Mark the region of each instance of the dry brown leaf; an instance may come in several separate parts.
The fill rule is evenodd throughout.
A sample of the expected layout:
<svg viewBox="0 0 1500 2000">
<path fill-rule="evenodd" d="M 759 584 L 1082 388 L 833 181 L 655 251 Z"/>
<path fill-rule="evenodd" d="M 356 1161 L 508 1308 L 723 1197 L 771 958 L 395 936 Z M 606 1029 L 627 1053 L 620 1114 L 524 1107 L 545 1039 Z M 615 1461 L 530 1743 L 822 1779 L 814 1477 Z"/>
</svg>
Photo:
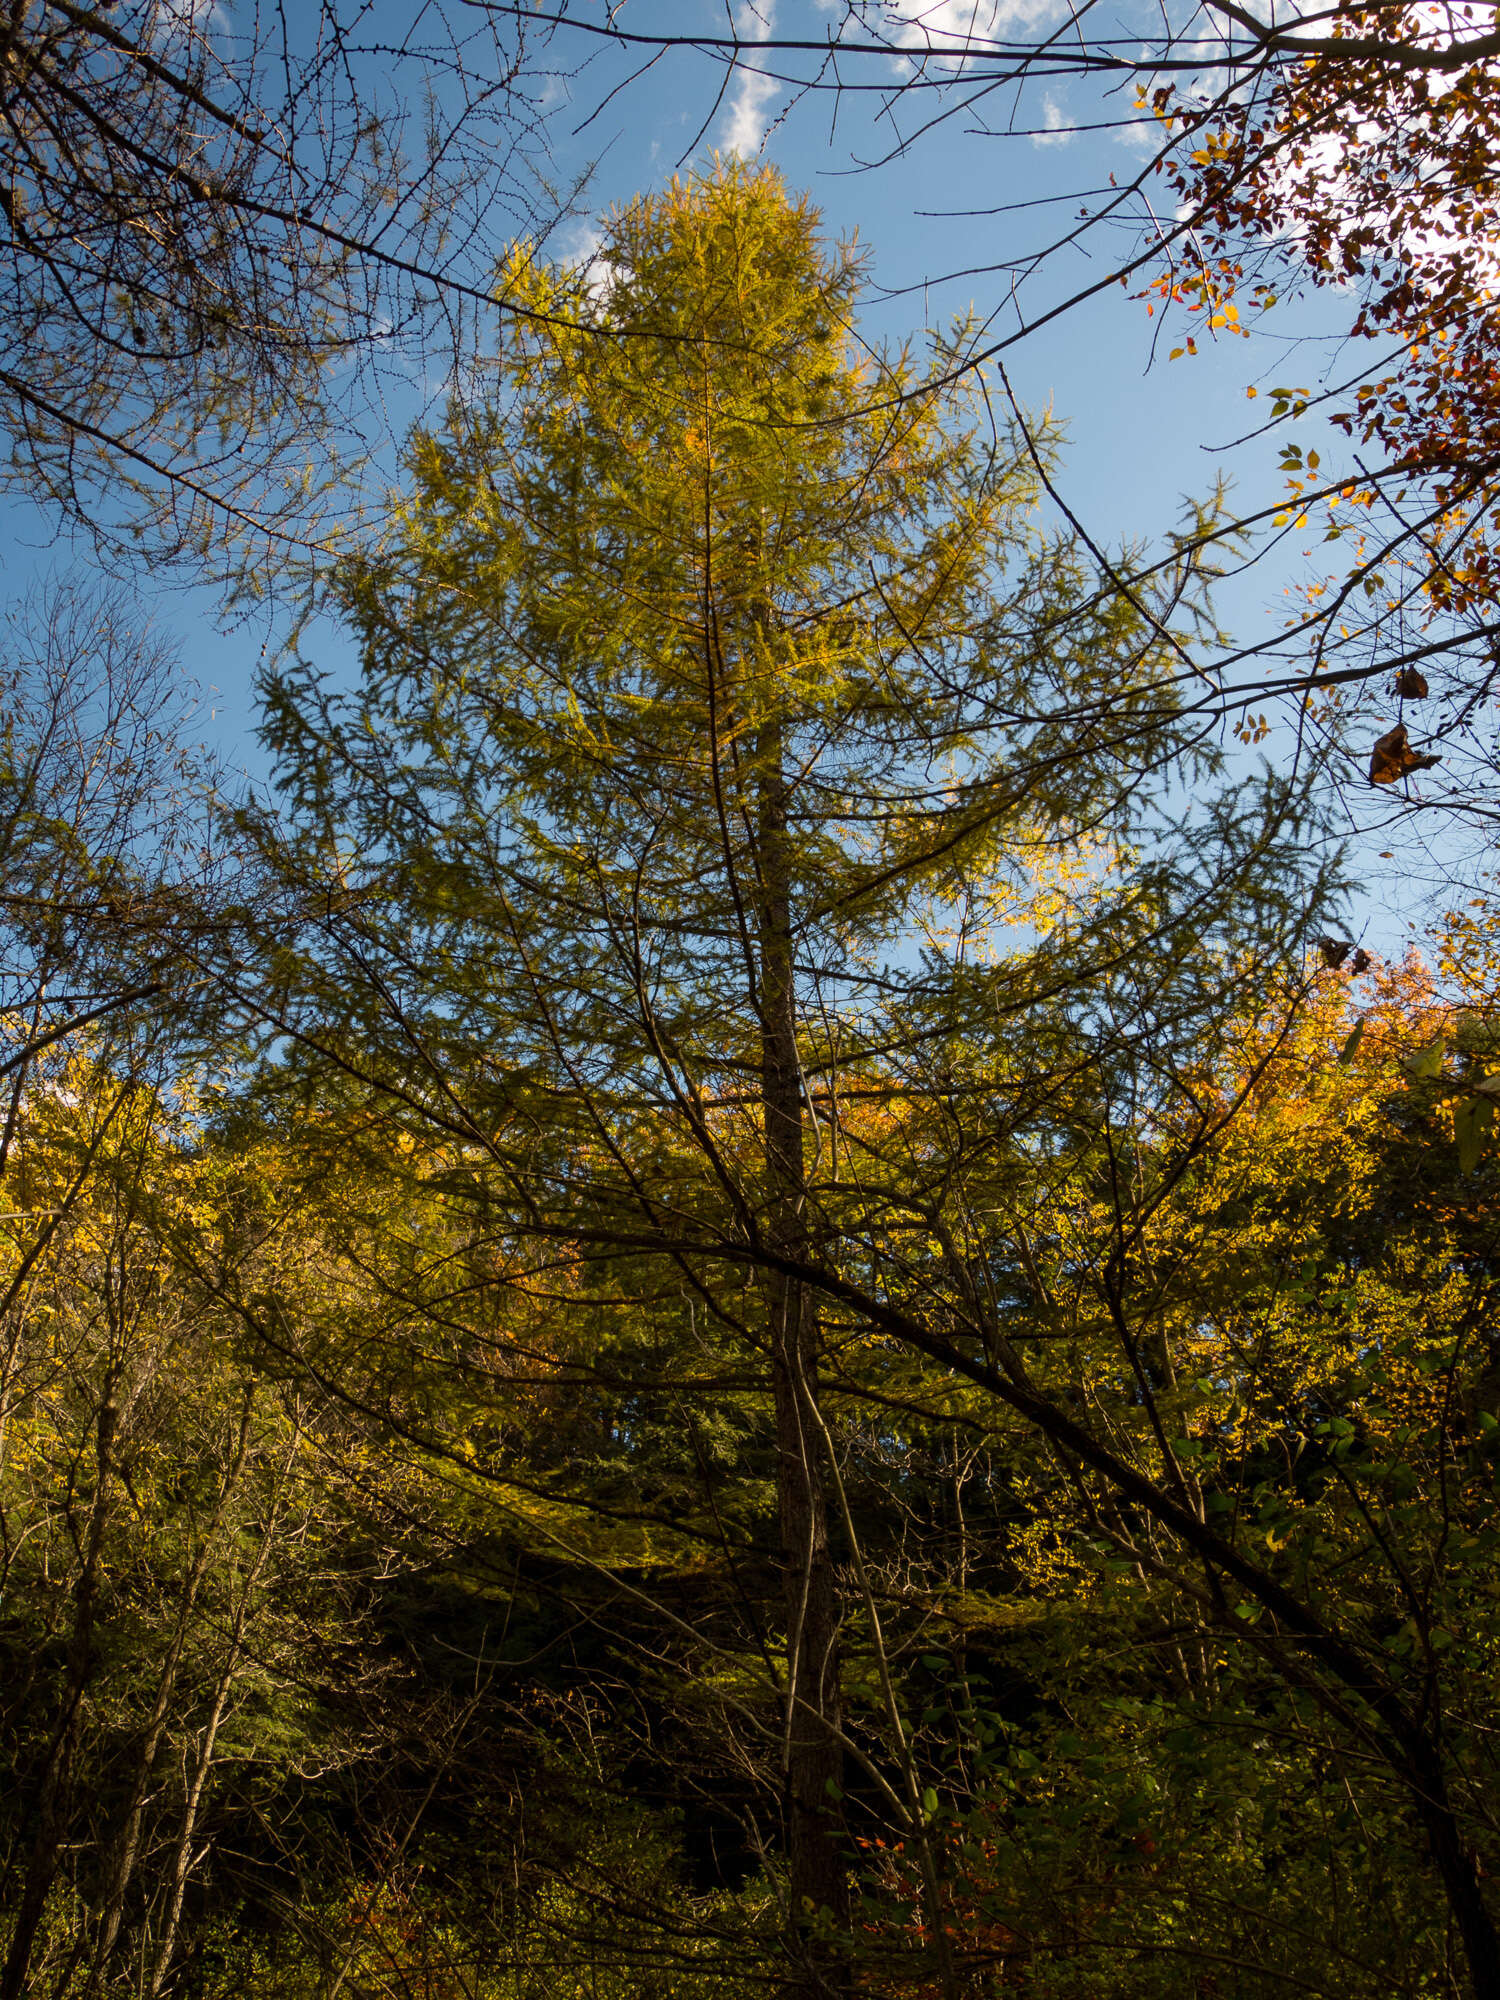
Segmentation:
<svg viewBox="0 0 1500 2000">
<path fill-rule="evenodd" d="M 1405 725 L 1399 723 L 1374 743 L 1368 775 L 1375 786 L 1393 784 L 1413 772 L 1431 768 L 1441 761 L 1440 755 L 1415 752 L 1409 745 Z"/>
</svg>

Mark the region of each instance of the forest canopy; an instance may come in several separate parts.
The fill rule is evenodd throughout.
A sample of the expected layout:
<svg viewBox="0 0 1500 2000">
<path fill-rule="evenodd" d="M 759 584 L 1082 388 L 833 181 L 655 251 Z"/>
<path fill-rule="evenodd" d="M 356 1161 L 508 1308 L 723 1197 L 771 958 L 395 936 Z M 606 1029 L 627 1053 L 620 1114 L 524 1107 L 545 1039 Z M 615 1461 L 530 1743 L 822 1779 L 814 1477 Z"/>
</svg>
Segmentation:
<svg viewBox="0 0 1500 2000">
<path fill-rule="evenodd" d="M 606 1996 L 1375 1995 L 1500 1992 L 1495 1784 L 1500 1353 L 1494 1311 L 1500 953 L 1485 905 L 1443 919 L 1427 954 L 1380 962 L 1344 936 L 1350 900 L 1320 759 L 1250 760 L 1198 696 L 1200 648 L 1219 643 L 1217 502 L 1204 503 L 1147 569 L 1047 506 L 1063 443 L 974 366 L 971 322 L 890 349 L 864 331 L 867 265 L 773 169 L 727 159 L 613 210 L 588 263 L 514 240 L 497 274 L 498 332 L 409 441 L 377 529 L 333 551 L 318 604 L 354 642 L 356 672 L 326 672 L 308 633 L 262 681 L 271 786 L 237 795 L 185 747 L 169 669 L 116 595 L 75 588 L 14 621 L 0 778 L 5 932 L 0 1339 L 0 1994 Z"/>
</svg>

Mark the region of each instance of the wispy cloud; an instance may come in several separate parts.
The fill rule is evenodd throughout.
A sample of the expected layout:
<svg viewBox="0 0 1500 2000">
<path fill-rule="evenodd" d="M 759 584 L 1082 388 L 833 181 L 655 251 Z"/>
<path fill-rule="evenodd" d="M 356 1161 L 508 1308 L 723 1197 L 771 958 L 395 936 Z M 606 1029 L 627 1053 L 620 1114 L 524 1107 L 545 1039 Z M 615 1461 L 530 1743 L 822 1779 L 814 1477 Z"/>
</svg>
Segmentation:
<svg viewBox="0 0 1500 2000">
<path fill-rule="evenodd" d="M 155 0 L 143 22 L 143 40 L 165 43 L 213 33 L 228 26 L 228 10 L 217 0 Z"/>
<path fill-rule="evenodd" d="M 1016 30 L 1036 25 L 1061 13 L 1061 0 L 880 0 L 879 14 L 883 28 L 894 45 L 917 54 L 937 54 L 960 69 L 967 60 L 984 53 L 997 40 L 1012 38 Z"/>
<path fill-rule="evenodd" d="M 771 108 L 780 88 L 775 78 L 741 64 L 736 70 L 734 86 L 727 105 L 724 138 L 725 149 L 747 158 L 760 152 L 769 126 Z M 734 13 L 735 32 L 742 41 L 762 42 L 768 39 L 775 24 L 775 0 L 743 0 Z"/>
<path fill-rule="evenodd" d="M 1041 128 L 1032 134 L 1034 144 L 1040 146 L 1066 145 L 1075 136 L 1075 132 L 1062 108 L 1050 94 L 1043 97 L 1041 107 Z"/>
</svg>

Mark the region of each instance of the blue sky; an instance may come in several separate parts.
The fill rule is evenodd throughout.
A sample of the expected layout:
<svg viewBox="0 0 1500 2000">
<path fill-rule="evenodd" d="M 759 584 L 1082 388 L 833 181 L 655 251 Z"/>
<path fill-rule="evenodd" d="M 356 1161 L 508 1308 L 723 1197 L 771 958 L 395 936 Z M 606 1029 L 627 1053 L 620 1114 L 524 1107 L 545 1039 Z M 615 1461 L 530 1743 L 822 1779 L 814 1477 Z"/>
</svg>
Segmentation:
<svg viewBox="0 0 1500 2000">
<path fill-rule="evenodd" d="M 1099 543 L 1155 543 L 1221 475 L 1231 480 L 1236 510 L 1251 513 L 1283 498 L 1285 429 L 1259 436 L 1271 386 L 1337 379 L 1367 359 L 1335 336 L 1351 315 L 1338 294 L 1282 305 L 1248 337 L 1198 338 L 1196 355 L 1167 358 L 1182 336 L 1164 338 L 1137 295 L 1143 281 L 1098 287 L 1148 237 L 1152 215 L 1170 216 L 1170 195 L 1160 180 L 1127 210 L 1134 233 L 1083 229 L 1072 248 L 1032 261 L 1152 158 L 1153 133 L 1136 108 L 1134 86 L 1051 78 L 1024 96 L 1007 89 L 957 112 L 972 72 L 958 59 L 947 66 L 954 86 L 922 100 L 929 128 L 905 147 L 892 145 L 920 124 L 903 102 L 887 117 L 888 92 L 912 72 L 893 59 L 842 67 L 866 94 L 800 96 L 772 73 L 795 59 L 771 54 L 736 69 L 705 132 L 702 118 L 725 74 L 703 58 L 669 57 L 595 115 L 608 67 L 585 71 L 571 86 L 572 124 L 601 148 L 600 189 L 646 185 L 717 144 L 768 157 L 818 201 L 833 233 L 857 232 L 874 254 L 868 324 L 894 340 L 971 308 L 987 323 L 1023 407 L 1054 412 L 1068 435 L 1060 482 L 1065 501 Z M 1396 952 L 1431 913 L 1432 895 L 1474 859 L 1470 837 L 1451 823 L 1407 819 L 1391 830 L 1400 803 L 1353 778 L 1348 803 L 1361 818 L 1352 857 L 1367 886 L 1350 915 L 1363 940 Z M 1316 526 L 1267 538 L 1246 571 L 1220 587 L 1220 611 L 1238 646 L 1271 641 L 1304 606 L 1302 588 L 1339 568 L 1344 547 L 1325 548 Z M 965 30 L 1017 41 L 1058 29 L 1069 17 L 1060 0 L 876 0 L 867 11 L 894 44 L 961 49 Z M 828 0 L 628 0 L 614 18 L 641 33 L 682 31 L 691 18 L 722 35 L 729 20 L 741 39 L 820 37 L 841 12 Z M 1160 20 L 1153 10 L 1118 0 L 1090 16 L 1092 34 L 1138 50 Z M 1311 415 L 1290 435 L 1321 455 L 1326 476 L 1352 469 L 1345 440 Z M 1384 689 L 1372 691 L 1367 741 L 1397 718 L 1380 710 Z M 571 140 L 566 114 L 555 121 L 559 146 Z M 1285 750 L 1289 733 L 1277 728 L 1266 747 Z"/>
<path fill-rule="evenodd" d="M 1060 485 L 1066 500 L 1100 542 L 1155 541 L 1180 517 L 1184 496 L 1205 493 L 1221 473 L 1233 478 L 1241 507 L 1265 504 L 1278 490 L 1277 437 L 1240 442 L 1266 406 L 1247 397 L 1249 387 L 1316 381 L 1327 354 L 1310 313 L 1289 311 L 1253 340 L 1224 337 L 1175 362 L 1152 350 L 1158 323 L 1117 284 L 1050 320 L 1048 311 L 1109 275 L 1120 241 L 1092 237 L 1028 270 L 1026 262 L 1104 188 L 1137 172 L 1150 147 L 1127 86 L 1110 97 L 1074 81 L 1044 83 L 1028 101 L 999 92 L 981 108 L 948 117 L 901 151 L 887 96 L 911 72 L 889 57 L 847 69 L 861 91 L 800 97 L 755 59 L 729 73 L 702 56 L 667 54 L 629 81 L 650 54 L 568 37 L 554 45 L 553 74 L 542 86 L 551 177 L 561 187 L 590 172 L 585 200 L 551 235 L 558 255 L 585 254 L 596 214 L 722 149 L 771 160 L 821 205 L 830 234 L 857 234 L 872 253 L 867 329 L 895 341 L 973 308 L 999 339 L 1035 327 L 1003 354 L 1015 393 L 1030 411 L 1052 410 L 1068 433 Z M 227 628 L 209 595 L 161 580 L 152 590 L 154 621 L 181 636 L 185 666 L 205 689 L 199 720 L 205 738 L 234 765 L 258 773 L 252 688 L 259 660 L 285 638 L 284 608 L 275 605 Z M 751 44 L 767 35 L 822 37 L 837 17 L 822 0 L 625 0 L 613 17 L 636 32 L 732 31 Z M 925 32 L 953 45 L 967 25 L 1016 37 L 1046 31 L 1063 13 L 1055 0 L 884 0 L 873 10 L 894 42 L 916 44 Z M 1241 643 L 1273 635 L 1288 616 L 1287 590 L 1320 567 L 1317 545 L 1302 537 L 1283 544 L 1223 591 L 1222 611 Z M 4 588 L 9 596 L 49 567 L 86 564 L 86 554 L 50 545 L 50 524 L 11 504 Z M 415 380 L 391 403 L 391 449 L 441 382 Z M 1403 920 L 1398 900 L 1383 894 L 1368 914 L 1380 944 L 1394 945 Z M 306 650 L 339 673 L 350 664 L 340 635 L 316 630 Z M 895 115 L 912 127 L 914 101 L 929 115 L 958 101 L 937 91 L 899 101 Z M 1129 34 L 1130 0 L 1111 17 Z M 957 60 L 948 69 L 960 88 L 967 73 Z M 574 10 L 598 20 L 597 0 Z M 1150 225 L 1143 202 L 1133 220 Z"/>
</svg>

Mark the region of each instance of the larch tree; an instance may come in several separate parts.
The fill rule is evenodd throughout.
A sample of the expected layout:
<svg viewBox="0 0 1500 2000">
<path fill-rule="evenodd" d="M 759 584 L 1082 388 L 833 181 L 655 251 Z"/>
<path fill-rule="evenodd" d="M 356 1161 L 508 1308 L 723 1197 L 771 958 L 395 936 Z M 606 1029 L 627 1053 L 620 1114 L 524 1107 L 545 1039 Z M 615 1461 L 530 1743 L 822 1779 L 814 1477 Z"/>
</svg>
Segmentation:
<svg viewBox="0 0 1500 2000">
<path fill-rule="evenodd" d="M 1044 4 L 1023 20 L 995 0 L 850 0 L 798 17 L 690 21 L 654 0 L 607 6 L 572 0 L 546 15 L 561 50 L 596 53 L 595 89 L 616 98 L 643 75 L 700 109 L 706 130 L 726 97 L 762 107 L 769 144 L 809 114 L 830 114 L 818 144 L 848 172 L 881 170 L 886 200 L 902 201 L 901 166 L 909 163 L 912 200 L 931 199 L 918 161 L 938 147 L 961 159 L 963 241 L 908 274 L 939 286 L 961 276 L 986 307 L 967 365 L 1003 366 L 1116 292 L 1134 298 L 1140 363 L 1191 371 L 1217 345 L 1244 356 L 1249 402 L 1204 444 L 1223 450 L 1236 435 L 1247 492 L 1208 532 L 1262 560 L 1297 553 L 1315 566 L 1291 620 L 1219 653 L 1206 647 L 1191 696 L 1251 732 L 1276 709 L 1331 743 L 1357 815 L 1466 817 L 1482 832 L 1493 815 L 1495 744 L 1485 718 L 1493 694 L 1495 642 L 1496 315 L 1491 255 L 1497 210 L 1497 34 L 1492 11 L 1391 0 L 1262 14 L 1233 0 L 1076 16 Z M 511 0 L 487 0 L 494 18 L 537 17 Z M 1034 144 L 1075 139 L 1042 170 Z M 1089 495 L 1071 494 L 1081 520 L 1093 515 Z"/>
<path fill-rule="evenodd" d="M 1145 1036 L 1200 1038 L 1227 985 L 1249 991 L 1315 901 L 1293 804 L 1273 788 L 1223 798 L 1171 847 L 1158 838 L 1164 792 L 1215 763 L 1170 693 L 1188 630 L 1208 616 L 1195 532 L 1174 572 L 1123 593 L 1077 544 L 1042 531 L 1035 440 L 993 420 L 980 380 L 950 366 L 962 327 L 924 363 L 872 351 L 854 327 L 863 259 L 820 238 L 817 213 L 771 174 L 730 165 L 616 212 L 591 270 L 549 268 L 522 245 L 504 273 L 511 337 L 434 434 L 417 433 L 383 550 L 344 573 L 341 596 L 364 653 L 359 688 L 342 696 L 299 668 L 271 685 L 268 730 L 292 808 L 286 822 L 248 815 L 302 916 L 299 933 L 267 926 L 260 1012 L 279 1055 L 403 1129 L 491 1247 L 476 1288 L 532 1287 L 584 1336 L 587 1317 L 702 1333 L 759 1375 L 770 1407 L 782 1604 L 760 1699 L 776 1703 L 791 1987 L 811 1995 L 843 1984 L 849 1854 L 840 1808 L 852 1747 L 841 1716 L 841 1638 L 861 1596 L 827 1406 L 830 1297 L 809 1283 L 814 1268 L 873 1273 L 927 1211 L 851 1137 L 862 1108 L 925 1104 L 920 1173 L 942 1175 L 945 1102 L 1099 1091 L 1111 1057 Z M 919 1843 L 927 1807 L 893 1710 L 884 1797 Z M 1003 1045 L 1005 1078 L 976 1074 Z"/>
</svg>

